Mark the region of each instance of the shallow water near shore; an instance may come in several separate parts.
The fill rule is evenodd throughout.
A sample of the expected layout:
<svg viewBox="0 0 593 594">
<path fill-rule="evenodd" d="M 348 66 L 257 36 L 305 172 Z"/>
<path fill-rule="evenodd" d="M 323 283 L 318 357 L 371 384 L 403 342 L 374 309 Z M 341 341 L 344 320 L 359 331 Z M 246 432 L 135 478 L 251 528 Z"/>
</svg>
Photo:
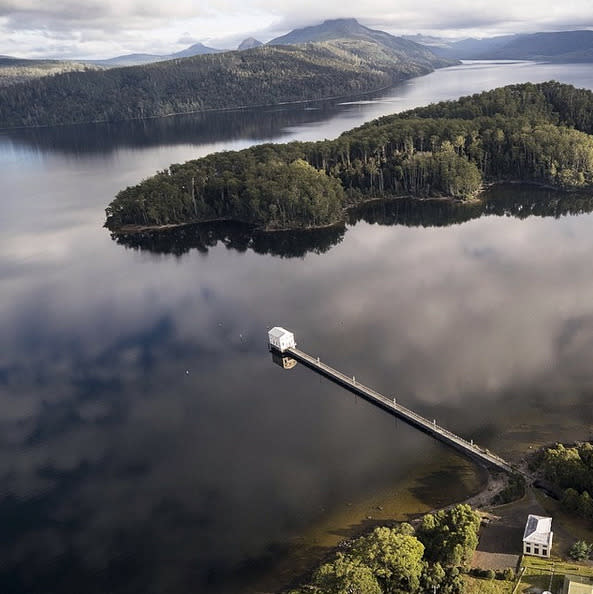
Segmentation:
<svg viewBox="0 0 593 594">
<path fill-rule="evenodd" d="M 588 65 L 468 64 L 400 84 L 371 102 L 344 101 L 113 125 L 23 131 L 0 135 L 0 176 L 4 190 L 0 206 L 0 322 L 0 512 L 4 527 L 0 537 L 0 592 L 39 592 L 39 585 L 56 593 L 216 592 L 240 594 L 277 588 L 296 579 L 329 547 L 375 522 L 401 519 L 468 496 L 480 488 L 483 477 L 469 462 L 301 366 L 288 371 L 274 365 L 267 351 L 266 330 L 277 323 L 295 331 L 300 348 L 458 433 L 516 462 L 529 447 L 550 441 L 589 438 L 593 426 L 591 348 L 593 341 L 593 217 L 585 199 L 577 203 L 536 189 L 502 188 L 493 193 L 491 207 L 480 212 L 452 210 L 442 205 L 370 205 L 341 227 L 301 236 L 254 237 L 242 228 L 217 226 L 127 243 L 115 240 L 103 227 L 105 207 L 118 190 L 171 164 L 218 150 L 240 148 L 257 142 L 330 137 L 381 114 L 512 82 L 554 79 L 593 88 L 593 73 Z"/>
</svg>

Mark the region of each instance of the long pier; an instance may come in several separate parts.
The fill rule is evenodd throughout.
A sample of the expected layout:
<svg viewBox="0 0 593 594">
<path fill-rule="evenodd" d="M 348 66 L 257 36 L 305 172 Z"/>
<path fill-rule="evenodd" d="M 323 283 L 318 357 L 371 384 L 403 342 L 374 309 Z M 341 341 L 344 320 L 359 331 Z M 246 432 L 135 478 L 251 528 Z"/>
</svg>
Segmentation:
<svg viewBox="0 0 593 594">
<path fill-rule="evenodd" d="M 357 381 L 355 377 L 349 377 L 326 364 L 293 346 L 282 350 L 275 348 L 283 356 L 289 356 L 339 385 L 360 396 L 375 405 L 401 419 L 411 425 L 481 464 L 509 473 L 525 474 L 512 465 L 499 456 L 467 440 L 438 425 L 435 420 L 431 421 L 398 403 L 395 398 L 391 399 Z"/>
</svg>

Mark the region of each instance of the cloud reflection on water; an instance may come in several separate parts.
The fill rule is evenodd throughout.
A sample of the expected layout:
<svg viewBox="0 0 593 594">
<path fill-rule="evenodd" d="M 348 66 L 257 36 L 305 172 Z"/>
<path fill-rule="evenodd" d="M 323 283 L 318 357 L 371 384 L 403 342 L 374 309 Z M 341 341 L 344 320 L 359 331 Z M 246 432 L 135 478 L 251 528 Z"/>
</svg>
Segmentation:
<svg viewBox="0 0 593 594">
<path fill-rule="evenodd" d="M 215 591 L 248 591 L 249 579 L 231 580 L 240 567 L 268 574 L 281 552 L 330 509 L 362 501 L 379 490 L 395 493 L 399 513 L 432 505 L 458 490 L 468 467 L 427 438 L 300 367 L 286 373 L 271 363 L 265 344 L 266 328 L 279 323 L 294 329 L 303 348 L 432 418 L 502 453 L 517 456 L 529 442 L 588 436 L 592 422 L 590 348 L 593 337 L 592 215 L 518 220 L 501 215 L 455 220 L 455 226 L 439 226 L 435 218 L 417 222 L 410 213 L 394 227 L 392 213 L 366 213 L 364 220 L 333 238 L 321 256 L 307 246 L 282 259 L 277 244 L 238 244 L 217 238 L 178 257 L 122 248 L 101 228 L 104 206 L 119 189 L 167 165 L 220 148 L 251 143 L 249 121 L 238 136 L 225 136 L 227 143 L 200 144 L 200 122 L 184 136 L 143 125 L 128 149 L 118 132 L 94 139 L 47 134 L 15 139 L 3 172 L 4 199 L 0 203 L 0 320 L 0 518 L 0 591 L 24 593 L 49 583 L 58 592 L 112 592 Z M 522 79 L 575 77 L 580 86 L 591 86 L 589 68 L 546 65 L 492 70 L 437 72 L 394 92 L 405 95 L 401 108 Z M 298 139 L 336 135 L 350 119 L 385 114 L 385 105 L 372 104 L 319 123 L 315 117 L 282 125 L 282 117 L 253 130 L 288 135 L 291 125 L 299 124 Z M 441 477 L 439 494 L 427 487 L 429 476 Z M 442 467 L 451 483 L 442 483 Z"/>
<path fill-rule="evenodd" d="M 2 306 L 11 313 L 0 337 L 0 406 L 4 509 L 12 509 L 20 529 L 2 540 L 6 568 L 17 566 L 22 558 L 46 559 L 32 571 L 56 573 L 59 584 L 66 579 L 41 551 L 75 563 L 81 572 L 99 572 L 97 589 L 106 587 L 110 565 L 121 562 L 120 572 L 132 571 L 136 587 L 189 587 L 227 571 L 228 564 L 265 553 L 271 542 L 281 542 L 336 497 L 352 494 L 388 466 L 393 476 L 403 476 L 437 446 L 404 428 L 395 434 L 384 417 L 301 369 L 286 373 L 272 366 L 265 351 L 265 329 L 279 322 L 294 329 L 303 347 L 388 394 L 393 393 L 426 414 L 441 414 L 445 424 L 469 436 L 485 430 L 493 446 L 517 420 L 540 405 L 519 395 L 533 389 L 569 424 L 580 425 L 580 401 L 590 396 L 592 375 L 587 348 L 593 341 L 592 215 L 574 217 L 514 219 L 486 216 L 457 226 L 424 228 L 360 223 L 347 231 L 341 244 L 322 256 L 311 253 L 294 260 L 231 250 L 218 243 L 205 256 L 194 251 L 177 260 L 116 249 L 87 275 L 83 257 L 61 274 L 46 268 Z M 407 453 L 393 461 L 386 444 Z M 22 522 L 31 514 L 39 520 L 28 530 Z M 537 432 L 538 418 L 531 418 L 531 428 Z"/>
</svg>

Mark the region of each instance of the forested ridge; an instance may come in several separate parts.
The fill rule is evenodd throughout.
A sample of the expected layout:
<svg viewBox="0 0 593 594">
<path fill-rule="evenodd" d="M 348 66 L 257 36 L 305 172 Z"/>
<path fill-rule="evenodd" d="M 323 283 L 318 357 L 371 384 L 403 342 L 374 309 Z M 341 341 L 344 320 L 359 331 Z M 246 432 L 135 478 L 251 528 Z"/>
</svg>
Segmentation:
<svg viewBox="0 0 593 594">
<path fill-rule="evenodd" d="M 203 55 L 137 66 L 98 71 L 70 72 L 27 82 L 0 89 L 0 128 L 55 125 L 107 121 L 117 121 L 217 109 L 223 109 L 342 96 L 375 90 L 392 84 L 398 80 L 430 72 L 433 68 L 451 63 L 431 54 L 431 59 L 402 58 L 401 53 L 371 41 L 343 39 L 297 46 L 264 46 L 248 50 Z"/>
<path fill-rule="evenodd" d="M 77 71 L 98 70 L 99 67 L 82 62 L 53 60 L 36 60 L 20 59 L 0 56 L 0 87 L 3 87 L 47 76 L 59 74 L 70 71 Z"/>
<path fill-rule="evenodd" d="M 268 229 L 307 228 L 329 225 L 344 220 L 344 208 L 374 198 L 407 195 L 418 197 L 446 196 L 462 200 L 475 196 L 486 183 L 516 180 L 569 189 L 591 187 L 593 180 L 593 93 L 554 82 L 514 85 L 378 119 L 343 134 L 334 140 L 256 146 L 242 151 L 218 153 L 182 164 L 176 164 L 137 185 L 121 191 L 107 209 L 106 227 L 115 229 L 130 225 L 155 226 L 218 219 L 232 219 Z"/>
</svg>

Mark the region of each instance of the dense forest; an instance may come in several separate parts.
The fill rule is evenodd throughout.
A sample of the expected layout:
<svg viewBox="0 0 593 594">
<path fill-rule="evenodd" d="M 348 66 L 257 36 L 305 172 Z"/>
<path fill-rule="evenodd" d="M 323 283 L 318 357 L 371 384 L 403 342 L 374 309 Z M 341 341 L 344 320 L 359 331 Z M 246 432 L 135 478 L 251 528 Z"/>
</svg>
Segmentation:
<svg viewBox="0 0 593 594">
<path fill-rule="evenodd" d="M 324 564 L 315 571 L 310 581 L 297 590 L 293 590 L 290 594 L 343 594 L 350 592 L 369 594 L 412 594 L 436 590 L 443 594 L 459 594 L 464 591 L 460 571 L 469 562 L 478 543 L 479 515 L 468 506 L 462 504 L 449 509 L 425 515 L 416 530 L 406 522 L 393 528 L 379 527 L 372 532 L 349 543 L 346 552 L 339 552 L 334 559 Z"/>
<path fill-rule="evenodd" d="M 248 50 L 196 56 L 131 67 L 97 71 L 71 72 L 27 82 L 0 89 L 0 128 L 54 125 L 104 121 L 118 121 L 208 110 L 233 108 L 349 95 L 378 89 L 391 85 L 398 80 L 430 72 L 434 67 L 448 65 L 447 60 L 432 55 L 432 60 L 402 59 L 401 53 L 373 41 L 355 40 L 333 40 L 299 46 L 264 46 Z"/>
<path fill-rule="evenodd" d="M 116 229 L 131 225 L 154 226 L 211 220 L 231 219 L 267 229 L 310 228 L 333 224 L 345 219 L 344 209 L 374 198 L 410 195 L 417 197 L 445 196 L 463 200 L 476 196 L 487 182 L 522 181 L 569 189 L 591 187 L 593 179 L 593 93 L 554 82 L 515 85 L 378 119 L 341 135 L 336 140 L 256 146 L 242 151 L 218 153 L 196 160 L 174 165 L 137 185 L 121 191 L 106 209 L 108 229 Z"/>
</svg>

